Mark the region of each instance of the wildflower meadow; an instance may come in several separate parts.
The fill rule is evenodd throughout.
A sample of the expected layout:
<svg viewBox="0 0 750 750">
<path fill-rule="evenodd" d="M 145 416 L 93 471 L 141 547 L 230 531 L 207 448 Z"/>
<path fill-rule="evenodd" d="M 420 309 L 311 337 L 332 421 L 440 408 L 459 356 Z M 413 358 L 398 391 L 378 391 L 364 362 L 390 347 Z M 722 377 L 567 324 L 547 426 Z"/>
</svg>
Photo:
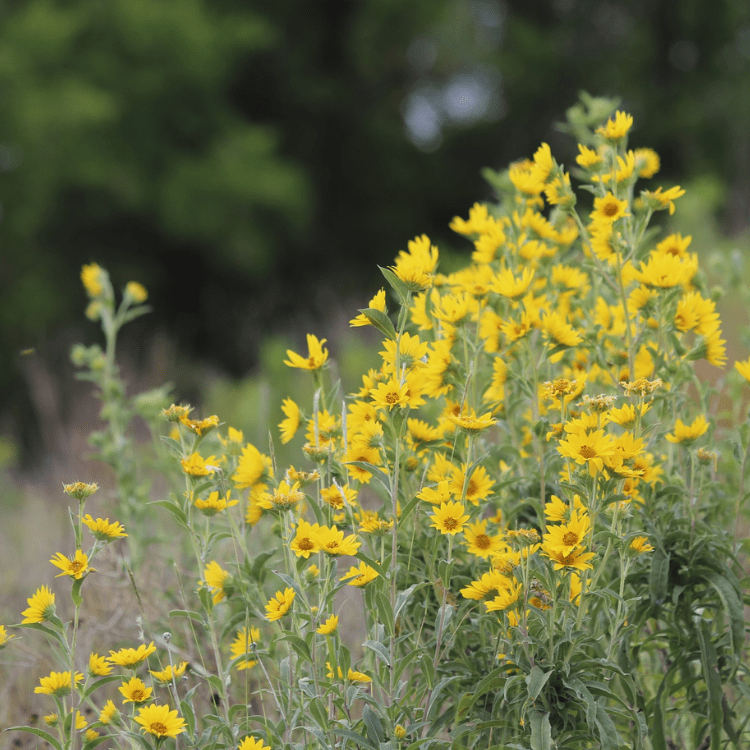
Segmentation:
<svg viewBox="0 0 750 750">
<path fill-rule="evenodd" d="M 290 346 L 284 364 L 305 377 L 306 400 L 284 398 L 263 444 L 249 444 L 228 414 L 201 414 L 165 388 L 131 395 L 117 365 L 117 334 L 125 324 L 148 311 L 146 288 L 131 281 L 120 294 L 105 269 L 94 263 L 82 268 L 88 318 L 101 324 L 102 343 L 73 348 L 72 360 L 96 391 L 105 428 L 90 435 L 96 458 L 110 466 L 111 487 L 73 476 L 61 491 L 70 496 L 75 547 L 50 551 L 49 577 L 28 588 L 28 607 L 0 629 L 0 675 L 22 640 L 50 658 L 54 669 L 34 676 L 39 723 L 6 730 L 2 746 L 25 731 L 56 750 L 190 748 L 205 750 L 580 750 L 714 750 L 750 747 L 750 690 L 746 644 L 746 478 L 750 453 L 750 357 L 729 368 L 717 302 L 725 289 L 750 307 L 750 292 L 730 278 L 708 278 L 688 237 L 664 229 L 678 221 L 682 187 L 659 184 L 660 157 L 648 147 L 630 147 L 633 118 L 603 99 L 587 99 L 569 111 L 565 129 L 579 141 L 576 163 L 561 165 L 546 144 L 502 173 L 485 170 L 497 201 L 458 210 L 451 226 L 465 252 L 462 267 L 441 273 L 439 250 L 425 234 L 408 241 L 350 324 L 378 349 L 379 367 L 360 373 L 359 390 L 347 394 L 337 380 L 325 331 L 309 331 L 305 347 Z M 140 638 L 101 643 L 96 653 L 79 646 L 91 617 L 86 605 L 90 579 L 105 569 L 131 587 Z M 137 571 L 167 554 L 172 562 L 142 591 Z M 131 432 L 136 415 L 151 428 L 153 443 L 137 442 Z M 69 584 L 69 597 L 50 591 L 54 575 Z M 115 518 L 101 518 L 100 498 L 114 501 Z M 145 598 L 162 603 L 156 614 L 142 604 Z"/>
</svg>

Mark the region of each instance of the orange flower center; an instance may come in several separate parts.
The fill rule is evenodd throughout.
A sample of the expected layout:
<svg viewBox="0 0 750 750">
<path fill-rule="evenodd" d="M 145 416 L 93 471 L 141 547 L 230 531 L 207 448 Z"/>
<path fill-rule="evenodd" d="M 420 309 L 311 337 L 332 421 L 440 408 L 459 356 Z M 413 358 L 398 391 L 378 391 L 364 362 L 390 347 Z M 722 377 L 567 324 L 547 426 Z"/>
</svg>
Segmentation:
<svg viewBox="0 0 750 750">
<path fill-rule="evenodd" d="M 314 544 L 310 538 L 304 538 L 299 541 L 297 545 L 300 550 L 306 551 L 314 549 Z"/>
<path fill-rule="evenodd" d="M 563 543 L 567 546 L 572 546 L 578 544 L 579 538 L 577 534 L 569 531 L 563 537 Z"/>
<path fill-rule="evenodd" d="M 385 401 L 389 404 L 394 404 L 398 402 L 398 394 L 394 392 L 390 392 L 385 396 Z"/>
<path fill-rule="evenodd" d="M 586 459 L 592 458 L 596 456 L 596 451 L 591 447 L 587 445 L 581 445 L 579 452 L 582 457 Z"/>
<path fill-rule="evenodd" d="M 83 567 L 83 565 L 80 561 L 76 560 L 72 561 L 71 560 L 70 566 L 71 570 L 76 573 L 80 571 Z"/>
<path fill-rule="evenodd" d="M 618 207 L 616 203 L 610 202 L 605 205 L 603 211 L 606 216 L 611 217 L 616 215 L 618 211 Z"/>
<path fill-rule="evenodd" d="M 161 736 L 167 734 L 167 727 L 163 723 L 159 722 L 153 722 L 150 726 L 150 731 L 154 734 Z"/>
<path fill-rule="evenodd" d="M 475 540 L 475 546 L 480 549 L 485 550 L 491 547 L 492 541 L 490 537 L 484 534 L 478 534 Z"/>
<path fill-rule="evenodd" d="M 449 529 L 447 530 L 452 530 L 458 527 L 458 522 L 456 518 L 448 518 L 444 519 L 443 524 L 444 528 Z"/>
</svg>

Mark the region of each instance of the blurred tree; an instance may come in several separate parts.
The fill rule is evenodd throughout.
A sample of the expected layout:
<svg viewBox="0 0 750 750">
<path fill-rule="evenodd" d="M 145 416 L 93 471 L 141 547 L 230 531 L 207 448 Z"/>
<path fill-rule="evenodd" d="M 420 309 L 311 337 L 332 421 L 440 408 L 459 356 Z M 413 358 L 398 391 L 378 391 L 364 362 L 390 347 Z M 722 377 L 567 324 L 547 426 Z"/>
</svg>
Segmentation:
<svg viewBox="0 0 750 750">
<path fill-rule="evenodd" d="M 530 155 L 543 139 L 573 156 L 576 146 L 552 127 L 581 90 L 620 97 L 637 119 L 633 142 L 654 147 L 662 155 L 664 181 L 717 173 L 727 184 L 724 225 L 734 231 L 750 221 L 750 6 L 743 0 L 671 3 L 666 0 L 387 0 L 287 0 L 273 4 L 256 0 L 115 0 L 94 4 L 80 0 L 16 0 L 5 5 L 0 28 L 0 201 L 2 208 L 0 271 L 0 354 L 6 362 L 24 348 L 56 339 L 79 320 L 84 298 L 76 276 L 81 263 L 97 260 L 123 282 L 135 277 L 149 286 L 159 319 L 184 350 L 212 358 L 237 376 L 253 365 L 262 332 L 296 321 L 311 329 L 347 294 L 364 302 L 379 284 L 375 263 L 386 265 L 414 234 L 426 232 L 446 251 L 466 246 L 446 229 L 450 218 L 489 193 L 478 170 Z M 11 405 L 23 403 L 12 367 L 0 370 L 0 392 Z"/>
</svg>

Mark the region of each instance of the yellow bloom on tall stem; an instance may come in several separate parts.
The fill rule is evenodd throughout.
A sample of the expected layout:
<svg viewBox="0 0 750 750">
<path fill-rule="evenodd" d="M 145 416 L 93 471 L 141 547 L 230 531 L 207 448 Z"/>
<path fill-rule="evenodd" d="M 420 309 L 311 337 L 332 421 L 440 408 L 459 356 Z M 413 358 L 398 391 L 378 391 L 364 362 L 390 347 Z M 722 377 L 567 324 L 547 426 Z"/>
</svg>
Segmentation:
<svg viewBox="0 0 750 750">
<path fill-rule="evenodd" d="M 173 679 L 182 677 L 187 667 L 188 663 L 187 661 L 183 661 L 173 669 L 172 665 L 167 665 L 163 670 L 157 671 L 149 670 L 149 672 L 158 682 L 165 684 L 170 683 Z"/>
<path fill-rule="evenodd" d="M 9 634 L 6 629 L 4 625 L 0 625 L 0 648 L 4 647 L 8 642 L 11 639 L 15 637 L 13 634 Z"/>
<path fill-rule="evenodd" d="M 82 266 L 81 274 L 81 280 L 89 297 L 94 298 L 101 296 L 104 290 L 104 284 L 106 277 L 106 271 L 97 264 L 93 263 Z"/>
<path fill-rule="evenodd" d="M 230 492 L 227 492 L 226 497 L 220 497 L 218 491 L 212 491 L 206 499 L 199 498 L 195 500 L 195 506 L 205 515 L 210 517 L 230 507 L 238 505 L 239 500 L 230 500 Z"/>
<path fill-rule="evenodd" d="M 312 371 L 318 370 L 323 367 L 328 358 L 328 348 L 322 348 L 327 339 L 319 339 L 315 336 L 307 333 L 308 356 L 305 358 L 291 350 L 287 350 L 288 360 L 284 360 L 284 364 L 290 367 Z"/>
<path fill-rule="evenodd" d="M 80 550 L 77 550 L 73 558 L 68 558 L 61 553 L 56 553 L 58 554 L 49 561 L 63 571 L 55 577 L 67 575 L 77 579 L 83 578 L 86 574 L 95 570 L 94 568 L 90 568 L 88 564 L 88 556 Z"/>
<path fill-rule="evenodd" d="M 242 741 L 238 747 L 238 750 L 271 750 L 271 747 L 265 744 L 259 739 L 253 737 L 247 736 Z"/>
<path fill-rule="evenodd" d="M 472 408 L 467 412 L 463 412 L 459 415 L 449 414 L 448 419 L 458 427 L 468 433 L 475 434 L 497 423 L 498 420 L 493 417 L 491 412 L 487 412 L 481 416 L 477 416 L 474 410 Z"/>
<path fill-rule="evenodd" d="M 594 210 L 590 215 L 591 221 L 610 224 L 619 219 L 629 215 L 627 211 L 628 204 L 626 200 L 619 200 L 609 191 L 604 197 L 594 199 Z"/>
<path fill-rule="evenodd" d="M 361 561 L 358 566 L 350 568 L 348 572 L 339 579 L 342 581 L 347 580 L 348 585 L 360 587 L 364 586 L 379 576 L 379 574 L 375 569 Z"/>
<path fill-rule="evenodd" d="M 461 532 L 465 523 L 469 520 L 470 516 L 464 513 L 465 507 L 463 503 L 451 501 L 446 503 L 441 503 L 440 508 L 435 510 L 430 517 L 432 520 L 431 527 L 437 529 L 443 534 L 447 534 L 454 535 Z"/>
<path fill-rule="evenodd" d="M 221 601 L 226 597 L 226 591 L 224 587 L 230 575 L 229 571 L 224 570 L 216 561 L 211 561 L 204 570 L 204 580 L 206 585 L 213 594 L 213 603 L 216 604 Z"/>
<path fill-rule="evenodd" d="M 370 395 L 372 400 L 379 408 L 391 410 L 396 406 L 403 407 L 407 405 L 409 400 L 408 393 L 408 385 L 400 382 L 394 375 L 386 382 L 378 383 L 377 387 L 370 390 Z"/>
<path fill-rule="evenodd" d="M 666 435 L 666 439 L 670 442 L 675 443 L 691 443 L 696 439 L 704 434 L 708 429 L 709 425 L 706 419 L 703 415 L 699 415 L 690 425 L 686 425 L 679 419 L 676 420 L 674 432 Z"/>
<path fill-rule="evenodd" d="M 344 536 L 344 532 L 340 530 L 335 525 L 330 527 L 322 526 L 318 529 L 317 536 L 318 542 L 322 551 L 333 555 L 355 555 L 361 544 L 357 539 L 356 535 Z"/>
<path fill-rule="evenodd" d="M 158 705 L 154 704 L 146 707 L 139 708 L 139 715 L 135 717 L 135 721 L 140 724 L 143 730 L 159 738 L 168 737 L 174 737 L 186 730 L 186 723 L 184 719 L 178 716 L 177 710 L 170 710 L 168 705 Z"/>
<path fill-rule="evenodd" d="M 123 703 L 130 703 L 138 704 L 146 702 L 151 696 L 153 689 L 145 685 L 142 680 L 133 676 L 130 680 L 124 683 L 118 688 L 124 697 Z"/>
<path fill-rule="evenodd" d="M 230 652 L 233 658 L 235 658 L 252 653 L 252 647 L 260 641 L 260 630 L 255 627 L 242 627 L 237 633 L 235 638 L 230 647 Z M 254 660 L 244 660 L 237 662 L 236 666 L 238 670 L 250 669 L 258 663 Z"/>
<path fill-rule="evenodd" d="M 110 674 L 112 670 L 112 666 L 108 663 L 108 659 L 95 653 L 91 653 L 89 660 L 89 665 L 88 669 L 90 674 L 96 676 L 106 676 Z"/>
<path fill-rule="evenodd" d="M 153 641 L 147 646 L 142 644 L 137 649 L 129 648 L 124 648 L 117 651 L 110 651 L 109 661 L 114 664 L 130 668 L 140 665 L 148 656 L 156 651 Z"/>
<path fill-rule="evenodd" d="M 620 140 L 625 137 L 632 126 L 633 122 L 633 118 L 630 114 L 617 110 L 614 119 L 610 118 L 605 125 L 597 129 L 597 133 L 606 139 L 615 142 Z"/>
<path fill-rule="evenodd" d="M 604 458 L 614 455 L 615 450 L 612 438 L 599 429 L 591 432 L 584 431 L 577 434 L 570 433 L 567 440 L 561 440 L 558 445 L 558 451 L 562 456 L 571 458 L 579 465 L 586 464 L 589 472 L 592 477 L 603 470 Z"/>
<path fill-rule="evenodd" d="M 32 623 L 41 623 L 49 619 L 55 612 L 55 594 L 51 592 L 47 586 L 41 586 L 32 597 L 27 600 L 29 607 L 21 613 L 25 616 L 21 624 Z"/>
<path fill-rule="evenodd" d="M 569 555 L 573 550 L 582 545 L 590 529 L 590 520 L 588 514 L 584 513 L 580 514 L 574 509 L 571 513 L 570 520 L 566 523 L 548 527 L 548 532 L 544 536 L 544 544 L 545 550 L 554 550 L 564 556 Z"/>
<path fill-rule="evenodd" d="M 270 621 L 274 621 L 279 619 L 285 615 L 291 607 L 296 595 L 292 588 L 285 588 L 284 592 L 279 591 L 270 599 L 266 606 L 266 618 Z"/>
<path fill-rule="evenodd" d="M 185 473 L 197 477 L 206 476 L 218 470 L 215 464 L 216 458 L 213 454 L 204 460 L 198 453 L 194 453 L 187 457 L 181 460 L 181 465 Z"/>
<path fill-rule="evenodd" d="M 128 536 L 123 526 L 118 522 L 114 521 L 110 524 L 109 519 L 105 519 L 97 518 L 95 521 L 90 514 L 86 514 L 82 519 L 83 523 L 88 527 L 95 538 L 100 541 L 111 541 L 115 539 Z"/>
<path fill-rule="evenodd" d="M 56 672 L 52 671 L 49 676 L 40 678 L 40 684 L 33 692 L 59 697 L 69 694 L 71 690 L 71 674 L 69 671 L 63 672 Z M 76 673 L 75 678 L 76 684 L 83 679 L 83 674 Z"/>
<path fill-rule="evenodd" d="M 290 549 L 294 552 L 297 557 L 309 558 L 311 554 L 317 553 L 322 548 L 318 536 L 319 527 L 318 524 L 313 525 L 301 518 L 297 525 L 295 537 L 290 544 Z"/>
<path fill-rule="evenodd" d="M 329 635 L 335 632 L 338 626 L 339 618 L 334 615 L 326 619 L 324 623 L 319 626 L 316 630 L 317 633 L 325 635 Z"/>
<path fill-rule="evenodd" d="M 745 361 L 735 361 L 734 366 L 738 372 L 746 381 L 750 382 L 750 357 Z"/>
<path fill-rule="evenodd" d="M 300 410 L 297 404 L 291 398 L 283 399 L 282 406 L 282 410 L 286 417 L 278 426 L 281 433 L 281 440 L 282 444 L 286 444 L 292 440 L 299 427 L 300 419 Z"/>
</svg>

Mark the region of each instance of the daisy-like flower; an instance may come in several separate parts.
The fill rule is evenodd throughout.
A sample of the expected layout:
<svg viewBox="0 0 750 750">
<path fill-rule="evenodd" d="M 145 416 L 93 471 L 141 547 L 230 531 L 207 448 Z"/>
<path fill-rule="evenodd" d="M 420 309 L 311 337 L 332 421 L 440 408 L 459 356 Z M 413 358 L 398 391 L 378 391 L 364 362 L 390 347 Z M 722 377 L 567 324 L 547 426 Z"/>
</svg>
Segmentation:
<svg viewBox="0 0 750 750">
<path fill-rule="evenodd" d="M 282 410 L 286 418 L 280 422 L 278 426 L 281 434 L 281 443 L 285 444 L 291 441 L 299 428 L 300 420 L 300 410 L 298 405 L 290 398 L 285 398 L 282 403 Z"/>
<path fill-rule="evenodd" d="M 182 677 L 188 664 L 188 661 L 183 661 L 173 669 L 172 665 L 167 665 L 163 670 L 157 671 L 149 670 L 149 673 L 158 681 L 163 684 L 166 684 L 172 682 L 173 678 L 178 678 Z"/>
<path fill-rule="evenodd" d="M 59 716 L 56 712 L 43 716 L 43 720 L 47 726 L 53 727 L 58 725 L 59 721 Z"/>
<path fill-rule="evenodd" d="M 648 537 L 644 536 L 636 536 L 631 542 L 629 546 L 635 552 L 639 554 L 654 551 L 654 547 L 649 543 Z"/>
<path fill-rule="evenodd" d="M 292 588 L 285 588 L 284 592 L 279 591 L 271 598 L 265 607 L 266 611 L 266 618 L 270 621 L 274 621 L 279 619 L 285 615 L 289 610 L 295 598 L 296 594 Z"/>
<path fill-rule="evenodd" d="M 312 371 L 318 370 L 323 367 L 328 358 L 328 348 L 322 348 L 327 339 L 319 339 L 315 336 L 311 334 L 307 334 L 308 355 L 306 358 L 290 350 L 287 351 L 288 360 L 284 360 L 284 364 L 290 367 Z"/>
<path fill-rule="evenodd" d="M 258 500 L 258 505 L 262 508 L 268 510 L 290 510 L 297 506 L 300 501 L 304 499 L 304 493 L 298 490 L 299 486 L 296 482 L 290 487 L 286 481 L 282 480 L 274 493 L 262 493 Z"/>
<path fill-rule="evenodd" d="M 15 637 L 13 634 L 9 634 L 6 629 L 4 625 L 0 625 L 0 648 L 4 647 L 10 640 Z"/>
<path fill-rule="evenodd" d="M 180 422 L 191 431 L 201 437 L 219 426 L 219 418 L 216 414 L 200 420 L 189 419 L 186 415 L 180 418 Z"/>
<path fill-rule="evenodd" d="M 85 729 L 87 725 L 86 719 L 83 716 L 79 710 L 76 713 L 75 725 L 76 729 L 81 730 Z"/>
<path fill-rule="evenodd" d="M 384 371 L 388 373 L 399 374 L 404 366 L 408 369 L 425 366 L 423 359 L 428 355 L 429 343 L 420 341 L 419 336 L 404 332 L 397 341 L 389 339 L 384 341 L 384 351 L 379 352 L 384 362 Z M 398 371 L 396 367 L 397 359 L 399 364 Z"/>
<path fill-rule="evenodd" d="M 231 492 L 227 492 L 226 497 L 220 497 L 218 491 L 212 491 L 206 499 L 199 498 L 195 500 L 195 506 L 201 511 L 203 515 L 210 517 L 230 507 L 236 506 L 239 500 L 230 500 L 230 496 Z"/>
<path fill-rule="evenodd" d="M 301 518 L 297 526 L 295 536 L 290 545 L 290 547 L 297 557 L 303 557 L 307 559 L 313 554 L 321 550 L 321 545 L 318 537 L 319 525 L 317 524 L 313 525 Z"/>
<path fill-rule="evenodd" d="M 699 415 L 690 425 L 686 425 L 679 419 L 676 420 L 674 432 L 666 435 L 666 439 L 670 442 L 675 443 L 683 443 L 690 444 L 696 439 L 704 434 L 708 429 L 709 425 L 706 419 L 703 415 Z"/>
<path fill-rule="evenodd" d="M 351 682 L 357 682 L 368 683 L 372 681 L 370 677 L 364 673 L 353 670 L 349 667 L 347 675 L 347 679 Z M 334 671 L 330 662 L 326 662 L 327 671 L 326 676 L 330 679 L 334 679 Z M 337 669 L 338 679 L 343 679 L 343 672 L 340 666 Z"/>
<path fill-rule="evenodd" d="M 95 571 L 95 569 L 88 566 L 88 556 L 80 550 L 77 550 L 72 560 L 61 553 L 56 553 L 58 554 L 49 561 L 63 571 L 55 577 L 67 575 L 77 579 L 81 579 L 90 572 Z"/>
<path fill-rule="evenodd" d="M 368 309 L 376 310 L 385 313 L 387 312 L 386 303 L 386 296 L 385 289 L 381 288 L 378 292 L 369 302 Z M 362 313 L 361 313 L 349 322 L 351 327 L 359 327 L 371 325 L 371 321 Z"/>
<path fill-rule="evenodd" d="M 270 746 L 263 743 L 262 740 L 250 736 L 246 736 L 241 742 L 239 746 L 238 745 L 238 750 L 271 750 Z"/>
<path fill-rule="evenodd" d="M 567 569 L 571 568 L 579 570 L 584 570 L 593 568 L 590 561 L 595 555 L 595 553 L 587 552 L 583 549 L 575 550 L 569 554 L 565 555 L 555 549 L 547 548 L 546 543 L 542 548 L 543 552 L 553 561 L 555 570 Z"/>
<path fill-rule="evenodd" d="M 510 585 L 507 589 L 501 589 L 498 593 L 492 600 L 484 602 L 487 612 L 495 611 L 502 611 L 507 609 L 513 605 L 519 598 L 522 590 L 522 585 L 511 580 Z"/>
<path fill-rule="evenodd" d="M 590 520 L 588 514 L 584 513 L 580 515 L 574 509 L 571 513 L 569 522 L 548 527 L 548 532 L 544 536 L 544 547 L 546 551 L 553 550 L 565 557 L 582 544 L 590 529 Z"/>
<path fill-rule="evenodd" d="M 81 481 L 63 485 L 64 492 L 70 496 L 81 501 L 86 499 L 98 490 L 98 484 L 94 483 L 85 483 Z"/>
<path fill-rule="evenodd" d="M 656 210 L 660 210 L 668 208 L 670 216 L 674 214 L 675 208 L 674 200 L 685 194 L 685 190 L 679 186 L 675 186 L 662 193 L 662 186 L 655 191 L 642 191 L 641 195 L 646 205 Z"/>
<path fill-rule="evenodd" d="M 590 477 L 603 470 L 605 457 L 613 456 L 615 451 L 613 442 L 610 436 L 606 435 L 602 429 L 589 432 L 583 431 L 577 434 L 570 433 L 567 440 L 561 440 L 558 444 L 558 451 L 562 456 L 571 458 L 579 465 L 587 464 Z"/>
<path fill-rule="evenodd" d="M 597 129 L 597 134 L 612 142 L 617 142 L 626 136 L 633 123 L 633 116 L 627 113 L 617 110 L 614 119 L 610 118 L 605 125 Z"/>
<path fill-rule="evenodd" d="M 230 576 L 230 572 L 225 570 L 215 561 L 211 561 L 204 570 L 204 578 L 205 584 L 213 594 L 213 603 L 216 604 L 226 598 L 226 594 L 225 585 Z"/>
<path fill-rule="evenodd" d="M 90 298 L 95 298 L 100 297 L 104 291 L 104 286 L 107 276 L 107 272 L 95 263 L 83 265 L 81 272 L 81 280 L 86 291 Z"/>
<path fill-rule="evenodd" d="M 88 728 L 84 734 L 84 740 L 87 742 L 93 741 L 100 736 L 98 732 L 92 728 Z"/>
<path fill-rule="evenodd" d="M 594 211 L 589 215 L 594 222 L 611 223 L 630 214 L 627 213 L 628 202 L 625 200 L 619 200 L 609 191 L 604 197 L 594 199 Z"/>
<path fill-rule="evenodd" d="M 746 381 L 750 382 L 750 357 L 745 361 L 735 361 L 734 366 L 738 372 Z"/>
<path fill-rule="evenodd" d="M 124 683 L 118 688 L 124 697 L 123 703 L 131 702 L 135 704 L 139 704 L 148 701 L 151 696 L 153 689 L 145 685 L 142 680 L 136 677 L 132 677 L 129 681 Z"/>
<path fill-rule="evenodd" d="M 53 696 L 54 697 L 60 697 L 69 694 L 71 690 L 71 674 L 69 671 L 63 672 L 56 672 L 52 671 L 49 676 L 40 678 L 40 685 L 35 688 L 34 692 Z M 76 684 L 83 679 L 83 674 L 76 673 L 75 678 Z"/>
<path fill-rule="evenodd" d="M 216 465 L 216 457 L 212 455 L 205 459 L 196 452 L 181 460 L 181 465 L 184 472 L 191 476 L 197 477 L 206 476 L 216 471 L 218 467 Z"/>
<path fill-rule="evenodd" d="M 469 520 L 470 516 L 464 513 L 465 507 L 463 503 L 451 501 L 446 503 L 441 503 L 440 508 L 436 508 L 434 512 L 430 517 L 432 520 L 431 527 L 438 529 L 443 534 L 449 534 L 454 535 L 461 532 L 465 523 Z"/>
<path fill-rule="evenodd" d="M 174 737 L 186 730 L 186 723 L 184 719 L 178 716 L 177 710 L 170 710 L 168 705 L 158 705 L 154 704 L 149 706 L 139 708 L 139 716 L 135 717 L 135 721 L 140 724 L 143 730 L 159 738 L 168 737 Z"/>
<path fill-rule="evenodd" d="M 554 344 L 570 347 L 578 345 L 583 339 L 567 321 L 561 313 L 557 312 L 552 312 L 545 315 L 541 320 L 541 327 Z"/>
<path fill-rule="evenodd" d="M 570 512 L 570 505 L 556 495 L 551 495 L 551 501 L 545 504 L 544 513 L 548 522 L 567 522 Z M 575 493 L 574 498 L 574 510 L 585 513 L 585 507 L 582 502 L 579 495 Z"/>
<path fill-rule="evenodd" d="M 425 487 L 416 495 L 422 500 L 430 503 L 436 505 L 447 502 L 455 496 L 449 480 L 445 479 L 438 482 L 436 487 Z"/>
<path fill-rule="evenodd" d="M 401 383 L 394 375 L 386 382 L 382 382 L 378 383 L 377 387 L 370 390 L 370 395 L 372 400 L 378 408 L 392 410 L 396 405 L 402 408 L 407 405 L 409 400 L 408 393 L 408 386 L 405 382 Z"/>
<path fill-rule="evenodd" d="M 55 594 L 51 592 L 47 586 L 41 586 L 31 598 L 27 599 L 28 608 L 21 613 L 25 616 L 21 624 L 32 623 L 41 623 L 49 619 L 55 612 Z"/>
<path fill-rule="evenodd" d="M 273 475 L 270 457 L 262 454 L 254 445 L 248 444 L 242 450 L 236 471 L 231 478 L 236 484 L 238 488 L 243 489 L 254 486 L 259 482 Z"/>
<path fill-rule="evenodd" d="M 253 645 L 258 643 L 260 639 L 260 630 L 255 627 L 250 627 L 248 632 L 248 627 L 242 627 L 237 633 L 235 638 L 230 647 L 230 652 L 233 659 L 251 653 Z M 250 669 L 257 664 L 256 660 L 244 660 L 237 662 L 236 666 L 238 670 Z"/>
<path fill-rule="evenodd" d="M 485 559 L 503 550 L 506 546 L 500 535 L 491 535 L 487 534 L 487 526 L 488 522 L 486 519 L 481 521 L 469 524 L 467 529 L 464 533 L 464 537 L 470 554 L 477 556 Z"/>
<path fill-rule="evenodd" d="M 100 714 L 98 719 L 101 723 L 106 725 L 111 723 L 115 720 L 119 713 L 119 711 L 112 700 L 108 700 L 105 704 Z"/>
<path fill-rule="evenodd" d="M 127 283 L 123 294 L 136 304 L 142 304 L 148 299 L 148 293 L 145 287 L 140 283 L 135 281 L 131 281 Z"/>
<path fill-rule="evenodd" d="M 482 575 L 479 580 L 472 581 L 470 585 L 460 590 L 461 595 L 465 598 L 479 601 L 487 598 L 492 591 L 500 592 L 511 589 L 513 585 L 512 580 L 497 570 L 493 570 Z"/>
<path fill-rule="evenodd" d="M 138 667 L 148 656 L 156 651 L 153 641 L 147 646 L 142 644 L 137 649 L 129 648 L 124 648 L 117 651 L 110 651 L 109 661 L 114 664 L 130 668 Z"/>
<path fill-rule="evenodd" d="M 493 292 L 510 299 L 517 299 L 525 294 L 534 276 L 534 272 L 530 267 L 526 266 L 523 270 L 521 275 L 517 278 L 513 275 L 513 271 L 507 268 L 503 269 L 497 273 L 490 287 Z"/>
<path fill-rule="evenodd" d="M 361 561 L 358 566 L 351 567 L 348 572 L 339 579 L 341 581 L 347 580 L 347 585 L 355 586 L 359 587 L 364 586 L 379 576 L 379 574 L 375 569 Z"/>
<path fill-rule="evenodd" d="M 459 415 L 449 414 L 448 419 L 459 428 L 470 434 L 475 434 L 497 423 L 498 420 L 493 417 L 490 411 L 481 416 L 477 416 L 474 410 L 471 409 L 467 412 L 463 412 Z"/>
<path fill-rule="evenodd" d="M 639 177 L 647 179 L 650 178 L 660 170 L 660 158 L 656 152 L 649 148 L 639 148 L 634 151 L 636 168 L 638 171 Z"/>
<path fill-rule="evenodd" d="M 112 670 L 107 658 L 94 653 L 90 654 L 88 670 L 92 676 L 105 676 L 110 674 Z"/>
<path fill-rule="evenodd" d="M 335 509 L 339 510 L 344 508 L 346 504 L 352 504 L 356 499 L 358 494 L 356 490 L 350 489 L 348 485 L 340 487 L 335 484 L 321 490 L 321 498 L 329 505 Z"/>
<path fill-rule="evenodd" d="M 580 154 L 576 158 L 577 164 L 582 167 L 588 169 L 601 165 L 603 162 L 602 156 L 596 151 L 578 143 L 578 147 Z"/>
<path fill-rule="evenodd" d="M 317 633 L 325 635 L 329 635 L 333 633 L 337 630 L 339 620 L 338 616 L 332 615 L 331 617 L 327 618 L 327 620 L 316 629 Z"/>
<path fill-rule="evenodd" d="M 114 521 L 110 524 L 109 519 L 105 519 L 97 518 L 95 521 L 90 514 L 86 514 L 81 521 L 89 528 L 92 534 L 97 540 L 107 542 L 119 538 L 129 536 L 125 532 L 124 527 L 118 522 Z"/>
<path fill-rule="evenodd" d="M 356 535 L 344 536 L 344 532 L 339 530 L 335 525 L 331 527 L 323 526 L 319 528 L 317 536 L 320 549 L 325 552 L 332 555 L 355 555 L 361 544 L 357 539 Z"/>
</svg>

